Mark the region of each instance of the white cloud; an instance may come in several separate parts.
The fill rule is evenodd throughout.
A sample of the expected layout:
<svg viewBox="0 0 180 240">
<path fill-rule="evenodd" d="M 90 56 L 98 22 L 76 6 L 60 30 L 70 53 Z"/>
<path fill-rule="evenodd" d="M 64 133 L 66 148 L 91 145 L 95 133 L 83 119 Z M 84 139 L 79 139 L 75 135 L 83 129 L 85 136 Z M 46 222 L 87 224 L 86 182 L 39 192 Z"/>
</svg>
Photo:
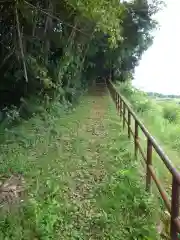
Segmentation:
<svg viewBox="0 0 180 240">
<path fill-rule="evenodd" d="M 136 87 L 140 88 L 146 91 L 154 91 L 158 92 L 167 93 L 180 94 L 180 75 L 179 73 L 180 69 L 180 65 L 179 61 L 180 53 L 180 17 L 179 13 L 180 7 L 180 0 L 166 0 L 167 7 L 165 8 L 155 16 L 161 26 L 159 30 L 155 33 L 155 37 L 153 45 L 145 52 L 139 65 L 136 69 L 135 74 L 135 79 L 133 83 Z"/>
</svg>

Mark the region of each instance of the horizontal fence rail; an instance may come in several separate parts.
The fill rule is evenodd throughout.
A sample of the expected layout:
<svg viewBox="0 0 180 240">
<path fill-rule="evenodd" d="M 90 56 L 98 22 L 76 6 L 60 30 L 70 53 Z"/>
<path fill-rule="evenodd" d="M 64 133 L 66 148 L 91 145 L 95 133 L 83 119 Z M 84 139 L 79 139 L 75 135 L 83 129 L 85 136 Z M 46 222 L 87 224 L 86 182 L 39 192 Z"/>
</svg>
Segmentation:
<svg viewBox="0 0 180 240">
<path fill-rule="evenodd" d="M 134 151 L 136 159 L 139 151 L 141 155 L 143 160 L 144 165 L 146 165 L 146 189 L 149 193 L 151 191 L 152 179 L 157 187 L 168 211 L 171 217 L 170 230 L 170 234 L 171 240 L 179 240 L 178 236 L 180 233 L 180 221 L 179 210 L 180 190 L 179 192 L 180 186 L 180 174 L 177 170 L 172 164 L 168 157 L 161 148 L 156 141 L 148 131 L 146 128 L 138 118 L 125 99 L 120 93 L 118 93 L 115 87 L 110 80 L 107 85 L 113 100 L 115 102 L 118 112 L 123 123 L 123 129 L 127 125 L 128 132 L 128 136 L 130 139 L 132 135 L 134 139 Z M 171 201 L 170 201 L 167 193 L 164 189 L 160 181 L 156 175 L 154 167 L 153 169 L 152 156 L 153 150 L 156 152 L 170 173 L 172 177 L 171 194 Z M 146 154 L 144 151 L 140 143 L 139 138 L 139 129 L 141 129 L 147 141 Z M 132 128 L 131 120 L 134 120 L 134 132 Z"/>
</svg>

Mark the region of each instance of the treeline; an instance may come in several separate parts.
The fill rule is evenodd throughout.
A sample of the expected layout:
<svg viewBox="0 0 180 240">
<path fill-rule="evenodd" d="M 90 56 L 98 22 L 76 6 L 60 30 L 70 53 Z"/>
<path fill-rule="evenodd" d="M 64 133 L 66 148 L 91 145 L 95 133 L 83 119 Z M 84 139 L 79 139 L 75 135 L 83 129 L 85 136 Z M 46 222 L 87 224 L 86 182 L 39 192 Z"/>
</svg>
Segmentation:
<svg viewBox="0 0 180 240">
<path fill-rule="evenodd" d="M 147 94 L 152 97 L 165 98 L 170 98 L 175 99 L 176 98 L 180 98 L 180 95 L 166 94 L 159 93 L 153 92 L 148 92 Z"/>
<path fill-rule="evenodd" d="M 26 106 L 26 100 L 33 96 L 37 96 L 43 99 L 45 97 L 51 100 L 55 98 L 59 101 L 67 101 L 71 102 L 78 96 L 80 91 L 98 77 L 103 77 L 108 78 L 109 76 L 120 81 L 125 81 L 132 73 L 142 54 L 149 46 L 152 42 L 151 30 L 156 27 L 156 22 L 152 19 L 152 15 L 159 9 L 160 3 L 153 0 L 151 5 L 145 0 L 124 1 L 114 0 L 44 0 L 46 1 L 38 0 L 14 0 L 0 2 L 0 73 L 1 77 L 0 86 L 0 109 L 8 108 L 12 105 L 21 106 Z"/>
</svg>

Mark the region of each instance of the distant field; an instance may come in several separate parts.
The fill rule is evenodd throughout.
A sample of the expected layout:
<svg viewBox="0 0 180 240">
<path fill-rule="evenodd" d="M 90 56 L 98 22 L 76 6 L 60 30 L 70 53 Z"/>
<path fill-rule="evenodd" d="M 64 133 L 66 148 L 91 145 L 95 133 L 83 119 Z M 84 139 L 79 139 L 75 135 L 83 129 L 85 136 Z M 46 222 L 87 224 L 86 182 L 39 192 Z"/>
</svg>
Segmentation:
<svg viewBox="0 0 180 240">
<path fill-rule="evenodd" d="M 158 101 L 166 101 L 171 102 L 180 103 L 180 99 L 178 98 L 172 98 L 174 99 L 170 98 L 161 98 L 155 97 L 157 98 L 152 98 Z"/>
</svg>

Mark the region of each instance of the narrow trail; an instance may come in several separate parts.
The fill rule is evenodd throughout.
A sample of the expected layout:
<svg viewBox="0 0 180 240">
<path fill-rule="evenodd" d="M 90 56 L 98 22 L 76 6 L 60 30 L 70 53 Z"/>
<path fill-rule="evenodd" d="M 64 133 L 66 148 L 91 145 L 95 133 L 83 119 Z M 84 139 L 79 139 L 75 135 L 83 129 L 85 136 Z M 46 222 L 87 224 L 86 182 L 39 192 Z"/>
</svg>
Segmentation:
<svg viewBox="0 0 180 240">
<path fill-rule="evenodd" d="M 64 231 L 63 239 L 86 239 L 90 240 L 111 239 L 117 239 L 121 240 L 128 239 L 135 239 L 136 235 L 141 235 L 136 239 L 141 239 L 142 232 L 133 233 L 128 230 L 133 221 L 135 225 L 135 218 L 131 213 L 132 209 L 137 207 L 132 204 L 134 196 L 133 191 L 128 193 L 130 198 L 128 206 L 122 202 L 127 201 L 127 196 L 123 189 L 128 187 L 129 182 L 125 182 L 120 184 L 119 180 L 118 172 L 129 164 L 130 169 L 131 155 L 127 149 L 127 139 L 119 128 L 117 132 L 117 125 L 111 124 L 112 116 L 119 121 L 118 117 L 115 114 L 115 110 L 111 102 L 106 88 L 103 89 L 99 88 L 87 95 L 88 102 L 85 114 L 82 114 L 77 128 L 69 138 L 75 142 L 70 141 L 72 145 L 76 145 L 72 158 L 73 162 L 69 162 L 72 167 L 69 168 L 69 184 L 67 194 L 65 198 L 73 210 L 68 216 L 70 223 L 68 232 Z M 144 215 L 138 217 L 138 227 L 144 224 Z M 130 208 L 130 213 L 125 211 Z M 120 196 L 123 192 L 124 197 Z"/>
<path fill-rule="evenodd" d="M 77 129 L 76 135 L 77 133 L 78 138 L 83 139 L 82 144 L 83 145 L 79 145 L 80 150 L 84 148 L 84 144 L 86 144 L 85 152 L 83 156 L 83 162 L 79 162 L 78 167 L 71 175 L 72 179 L 71 180 L 75 183 L 75 187 L 71 189 L 70 199 L 74 202 L 77 207 L 78 211 L 75 212 L 73 218 L 75 218 L 74 225 L 86 229 L 87 231 L 85 239 L 102 239 L 102 231 L 100 226 L 96 222 L 103 213 L 100 209 L 98 209 L 93 199 L 101 183 L 106 181 L 105 179 L 107 176 L 107 171 L 104 160 L 100 152 L 101 145 L 104 143 L 104 139 L 107 135 L 106 127 L 104 123 L 105 115 L 108 105 L 106 91 L 104 94 L 99 96 L 94 96 L 91 101 L 91 108 L 88 114 L 80 124 Z M 83 230 L 80 231 L 84 232 Z"/>
<path fill-rule="evenodd" d="M 75 209 L 71 217 L 71 224 L 72 228 L 69 232 L 65 232 L 64 239 L 72 239 L 77 230 L 80 238 L 81 239 L 108 239 L 111 234 L 113 235 L 112 230 L 106 229 L 106 225 L 108 225 L 107 217 L 104 211 L 104 209 L 98 206 L 96 197 L 98 197 L 100 192 L 100 188 L 105 185 L 112 172 L 111 159 L 107 160 L 107 155 L 108 145 L 106 138 L 108 134 L 105 121 L 109 103 L 109 97 L 106 89 L 98 89 L 95 91 L 93 90 L 87 98 L 90 106 L 89 110 L 86 114 L 81 116 L 81 119 L 76 130 L 74 128 L 74 138 L 71 134 L 71 139 L 75 138 L 75 142 L 79 142 L 76 146 L 73 162 L 76 161 L 76 167 L 70 172 L 70 184 L 68 190 L 68 196 L 66 196 L 66 201 L 73 203 Z"/>
</svg>

